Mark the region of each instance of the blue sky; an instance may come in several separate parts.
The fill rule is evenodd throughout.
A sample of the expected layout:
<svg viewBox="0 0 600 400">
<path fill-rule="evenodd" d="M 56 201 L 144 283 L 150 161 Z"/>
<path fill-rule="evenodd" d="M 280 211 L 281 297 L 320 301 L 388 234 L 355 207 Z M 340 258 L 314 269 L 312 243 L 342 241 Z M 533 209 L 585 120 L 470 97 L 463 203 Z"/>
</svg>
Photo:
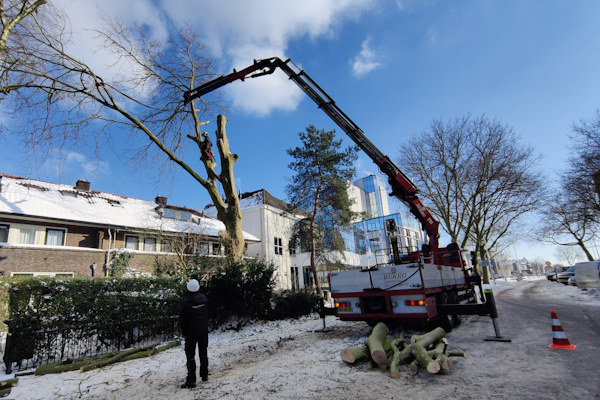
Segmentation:
<svg viewBox="0 0 600 400">
<path fill-rule="evenodd" d="M 304 69 L 381 150 L 398 163 L 398 148 L 414 134 L 426 130 L 433 119 L 452 119 L 469 113 L 497 119 L 515 130 L 524 146 L 533 146 L 542 159 L 540 165 L 549 183 L 565 167 L 572 124 L 593 117 L 600 104 L 600 2 L 539 0 L 519 1 L 494 0 L 468 1 L 402 0 L 278 1 L 264 0 L 252 2 L 233 1 L 135 0 L 125 2 L 113 0 L 79 2 L 64 0 L 56 2 L 67 7 L 75 29 L 96 27 L 99 22 L 97 4 L 101 4 L 103 12 L 148 25 L 156 37 L 166 37 L 169 24 L 190 23 L 205 41 L 209 54 L 218 59 L 221 74 L 250 65 L 253 58 L 288 57 Z M 297 134 L 311 124 L 321 129 L 342 131 L 280 73 L 243 83 L 238 82 L 221 89 L 230 103 L 228 130 L 232 150 L 241 157 L 236 166 L 238 189 L 250 192 L 262 188 L 283 199 L 289 171 L 286 149 L 299 145 Z M 61 157 L 54 153 L 44 163 L 28 160 L 17 136 L 0 136 L 0 146 L 3 150 L 0 172 L 71 184 L 81 177 L 90 180 L 93 189 L 149 199 L 159 193 L 167 196 L 170 203 L 200 209 L 210 201 L 202 188 L 182 172 L 161 173 L 148 164 L 137 167 L 122 154 L 128 147 L 127 140 L 118 141 L 117 151 L 105 145 L 65 146 Z M 555 259 L 552 248 L 524 240 L 512 249 L 519 257 Z M 361 156 L 356 166 L 358 177 L 379 173 L 368 157 Z M 93 40 L 81 33 L 72 47 L 89 58 Z M 191 147 L 187 159 L 194 160 L 199 156 Z M 217 128 L 214 116 L 207 130 L 211 133 Z"/>
</svg>

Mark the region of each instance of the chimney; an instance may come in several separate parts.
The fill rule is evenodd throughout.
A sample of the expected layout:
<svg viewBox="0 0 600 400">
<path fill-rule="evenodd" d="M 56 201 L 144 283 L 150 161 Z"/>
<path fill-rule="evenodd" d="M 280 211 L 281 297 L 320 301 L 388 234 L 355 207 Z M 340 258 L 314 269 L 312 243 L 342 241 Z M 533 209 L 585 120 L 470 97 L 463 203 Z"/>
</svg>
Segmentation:
<svg viewBox="0 0 600 400">
<path fill-rule="evenodd" d="M 161 195 L 157 195 L 155 199 L 156 204 L 164 206 L 168 205 L 167 204 L 167 197 Z"/>
<path fill-rule="evenodd" d="M 83 191 L 89 191 L 90 189 L 90 182 L 86 180 L 80 180 L 77 180 L 75 188 L 78 190 Z"/>
</svg>

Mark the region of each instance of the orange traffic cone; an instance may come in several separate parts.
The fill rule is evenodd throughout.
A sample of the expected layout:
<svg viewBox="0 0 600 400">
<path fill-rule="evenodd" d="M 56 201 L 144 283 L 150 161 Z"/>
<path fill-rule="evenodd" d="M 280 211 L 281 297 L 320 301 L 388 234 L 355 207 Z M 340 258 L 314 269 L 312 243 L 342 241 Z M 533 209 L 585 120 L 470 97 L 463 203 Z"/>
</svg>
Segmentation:
<svg viewBox="0 0 600 400">
<path fill-rule="evenodd" d="M 551 313 L 552 321 L 553 343 L 547 347 L 554 348 L 573 350 L 576 348 L 576 345 L 571 345 L 564 332 L 560 322 L 557 317 L 555 311 L 552 310 Z"/>
</svg>

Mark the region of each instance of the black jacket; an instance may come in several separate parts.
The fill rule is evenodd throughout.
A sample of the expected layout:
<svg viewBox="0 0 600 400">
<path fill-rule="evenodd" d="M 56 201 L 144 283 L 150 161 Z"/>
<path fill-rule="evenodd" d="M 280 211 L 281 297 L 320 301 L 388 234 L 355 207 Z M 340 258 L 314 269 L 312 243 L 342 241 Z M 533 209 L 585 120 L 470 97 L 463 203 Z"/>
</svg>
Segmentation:
<svg viewBox="0 0 600 400">
<path fill-rule="evenodd" d="M 179 313 L 179 321 L 183 337 L 192 336 L 196 336 L 208 332 L 208 298 L 203 294 L 199 292 L 188 292 L 181 303 Z"/>
</svg>

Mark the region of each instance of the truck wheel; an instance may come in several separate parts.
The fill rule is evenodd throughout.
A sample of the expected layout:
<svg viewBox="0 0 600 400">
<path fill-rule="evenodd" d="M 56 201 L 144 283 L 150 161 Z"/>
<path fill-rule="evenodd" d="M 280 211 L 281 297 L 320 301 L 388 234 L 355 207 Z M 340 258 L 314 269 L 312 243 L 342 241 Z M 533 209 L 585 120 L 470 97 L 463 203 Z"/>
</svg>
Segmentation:
<svg viewBox="0 0 600 400">
<path fill-rule="evenodd" d="M 454 327 L 455 327 L 460 325 L 462 321 L 461 322 L 461 317 L 458 315 L 453 315 L 449 317 L 451 317 L 452 325 Z"/>
<path fill-rule="evenodd" d="M 366 321 L 368 325 L 368 326 L 372 328 L 376 326 L 379 321 L 380 323 L 380 320 L 373 319 L 370 319 L 366 320 Z"/>
<path fill-rule="evenodd" d="M 433 329 L 437 327 L 440 327 L 444 329 L 447 333 L 451 332 L 453 328 L 452 317 L 448 315 L 438 315 L 430 320 L 428 324 L 428 329 Z"/>
<path fill-rule="evenodd" d="M 457 293 L 455 292 L 450 292 L 448 296 L 448 303 L 451 304 L 458 304 L 459 302 L 459 297 Z M 461 319 L 460 315 L 455 314 L 450 316 L 451 323 L 452 327 L 455 327 L 460 325 L 461 323 Z"/>
</svg>

